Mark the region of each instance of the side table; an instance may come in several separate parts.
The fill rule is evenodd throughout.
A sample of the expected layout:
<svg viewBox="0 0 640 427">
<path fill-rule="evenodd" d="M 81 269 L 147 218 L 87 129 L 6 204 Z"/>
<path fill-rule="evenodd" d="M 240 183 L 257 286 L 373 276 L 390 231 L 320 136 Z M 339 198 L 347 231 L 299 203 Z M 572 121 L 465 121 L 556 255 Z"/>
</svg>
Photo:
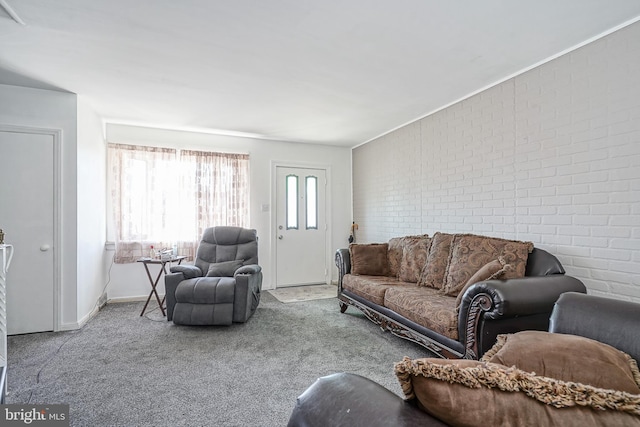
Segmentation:
<svg viewBox="0 0 640 427">
<path fill-rule="evenodd" d="M 165 298 L 160 299 L 156 290 L 159 280 L 163 273 L 166 274 L 166 264 L 168 263 L 177 262 L 179 266 L 183 259 L 188 258 L 185 256 L 176 256 L 164 259 L 150 258 L 142 258 L 137 260 L 137 262 L 143 263 L 152 288 L 151 292 L 148 297 L 140 315 L 142 317 L 153 295 L 154 294 L 164 317 L 166 314 L 163 305 L 165 301 Z M 149 264 L 156 264 L 161 266 L 155 281 L 153 279 L 149 270 Z"/>
</svg>

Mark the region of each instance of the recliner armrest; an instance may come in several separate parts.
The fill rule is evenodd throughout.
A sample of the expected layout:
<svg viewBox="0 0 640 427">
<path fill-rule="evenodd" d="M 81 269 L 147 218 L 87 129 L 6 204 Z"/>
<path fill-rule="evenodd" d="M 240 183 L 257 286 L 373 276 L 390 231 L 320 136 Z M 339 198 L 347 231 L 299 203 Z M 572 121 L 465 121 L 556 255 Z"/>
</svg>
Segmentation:
<svg viewBox="0 0 640 427">
<path fill-rule="evenodd" d="M 203 277 L 203 272 L 197 266 L 193 265 L 178 265 L 170 267 L 171 273 L 181 273 L 184 275 L 184 279 L 188 279 L 198 277 Z"/>
<path fill-rule="evenodd" d="M 251 264 L 249 265 L 245 265 L 240 267 L 235 271 L 234 276 L 246 274 L 255 274 L 260 272 L 261 271 L 261 267 L 259 265 L 255 264 Z"/>
</svg>

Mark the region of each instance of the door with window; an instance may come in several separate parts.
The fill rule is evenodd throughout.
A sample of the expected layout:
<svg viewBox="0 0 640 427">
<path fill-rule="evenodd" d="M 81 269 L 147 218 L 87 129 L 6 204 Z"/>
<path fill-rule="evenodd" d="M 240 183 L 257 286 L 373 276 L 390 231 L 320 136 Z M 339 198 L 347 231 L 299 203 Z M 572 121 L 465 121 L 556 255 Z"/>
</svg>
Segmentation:
<svg viewBox="0 0 640 427">
<path fill-rule="evenodd" d="M 296 286 L 301 285 L 326 283 L 328 270 L 326 264 L 326 239 L 327 229 L 325 208 L 326 204 L 326 169 L 277 167 L 276 182 L 277 187 L 276 240 L 276 287 Z"/>
</svg>

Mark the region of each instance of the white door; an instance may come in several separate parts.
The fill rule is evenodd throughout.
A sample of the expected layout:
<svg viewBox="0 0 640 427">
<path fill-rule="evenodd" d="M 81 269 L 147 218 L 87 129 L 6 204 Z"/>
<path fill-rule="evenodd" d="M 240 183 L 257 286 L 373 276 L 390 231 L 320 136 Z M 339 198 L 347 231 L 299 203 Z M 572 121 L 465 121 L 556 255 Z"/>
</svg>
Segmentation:
<svg viewBox="0 0 640 427">
<path fill-rule="evenodd" d="M 15 253 L 12 263 L 7 275 L 7 325 L 8 335 L 54 330 L 54 261 L 53 257 L 54 223 L 54 142 L 53 135 L 43 134 L 0 131 L 0 227 L 6 233 L 5 242 L 13 245 Z"/>
<path fill-rule="evenodd" d="M 276 220 L 276 287 L 281 287 L 311 284 L 327 283 L 326 249 L 327 233 L 326 214 L 325 210 L 326 202 L 326 173 L 325 169 L 277 167 L 276 186 L 277 207 Z"/>
</svg>

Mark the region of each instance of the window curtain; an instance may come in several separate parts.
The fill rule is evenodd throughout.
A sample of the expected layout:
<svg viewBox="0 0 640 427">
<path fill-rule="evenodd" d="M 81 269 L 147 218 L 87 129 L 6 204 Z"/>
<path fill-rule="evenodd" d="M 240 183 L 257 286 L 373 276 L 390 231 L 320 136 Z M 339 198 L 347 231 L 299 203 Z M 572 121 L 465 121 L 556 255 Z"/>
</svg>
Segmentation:
<svg viewBox="0 0 640 427">
<path fill-rule="evenodd" d="M 180 187 L 178 204 L 180 208 L 178 226 L 180 236 L 197 236 L 197 240 L 189 239 L 181 239 L 177 241 L 179 253 L 195 258 L 195 251 L 205 228 L 223 225 L 245 227 L 249 227 L 249 156 L 244 154 L 232 154 L 186 150 L 181 150 L 180 155 Z"/>
<path fill-rule="evenodd" d="M 113 262 L 120 263 L 133 262 L 150 254 L 152 245 L 155 250 L 177 246 L 178 253 L 193 259 L 204 228 L 220 225 L 249 226 L 249 155 L 233 154 L 126 145 L 109 143 L 108 148 L 110 199 L 116 252 Z"/>
</svg>

